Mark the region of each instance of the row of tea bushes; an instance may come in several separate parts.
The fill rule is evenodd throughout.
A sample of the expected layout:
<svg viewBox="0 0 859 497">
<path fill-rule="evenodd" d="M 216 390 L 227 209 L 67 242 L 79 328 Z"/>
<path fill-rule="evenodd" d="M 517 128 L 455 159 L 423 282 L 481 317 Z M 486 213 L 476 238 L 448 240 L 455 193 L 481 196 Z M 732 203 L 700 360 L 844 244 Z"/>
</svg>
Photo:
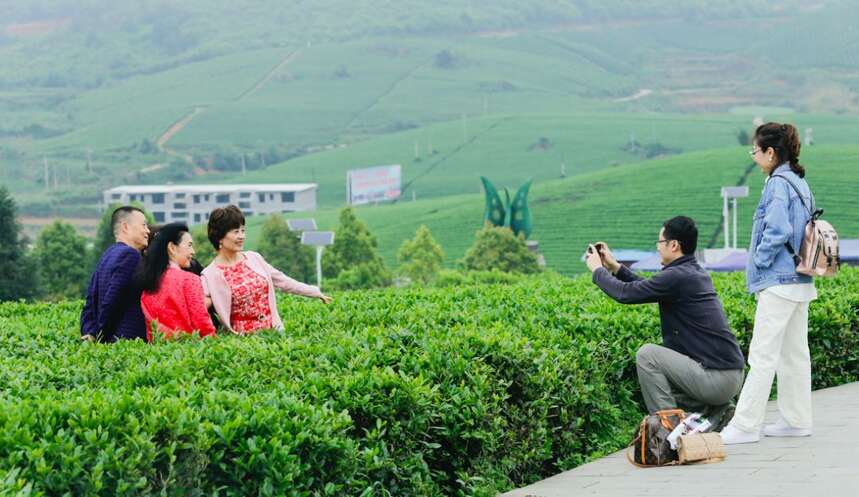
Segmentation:
<svg viewBox="0 0 859 497">
<path fill-rule="evenodd" d="M 256 336 L 102 345 L 79 342 L 77 326 L 81 302 L 53 304 L 0 303 L 0 495 L 375 495 L 486 495 L 537 480 L 623 447 L 641 413 L 634 373 L 634 353 L 641 344 L 660 340 L 656 306 L 621 306 L 610 301 L 584 277 L 572 279 L 547 274 L 486 284 L 451 285 L 441 288 L 340 293 L 332 305 L 281 295 L 280 308 L 288 332 L 265 332 Z M 821 298 L 812 305 L 810 335 L 816 388 L 859 379 L 859 271 L 846 269 L 838 278 L 819 282 Z M 718 275 L 715 280 L 733 327 L 747 351 L 754 315 L 754 299 L 744 292 L 742 275 Z"/>
</svg>

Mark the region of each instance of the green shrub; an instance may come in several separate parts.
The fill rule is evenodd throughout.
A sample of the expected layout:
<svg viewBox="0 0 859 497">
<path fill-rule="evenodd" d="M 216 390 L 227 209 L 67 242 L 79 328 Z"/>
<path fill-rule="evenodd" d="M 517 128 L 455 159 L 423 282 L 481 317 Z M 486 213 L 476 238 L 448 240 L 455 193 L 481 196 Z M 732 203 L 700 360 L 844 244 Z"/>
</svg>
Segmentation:
<svg viewBox="0 0 859 497">
<path fill-rule="evenodd" d="M 82 302 L 0 304 L 0 477 L 3 492 L 26 495 L 433 495 L 493 495 L 570 468 L 625 446 L 642 411 L 636 402 L 635 352 L 643 343 L 660 341 L 657 306 L 621 306 L 609 300 L 585 277 L 568 279 L 549 273 L 496 284 L 471 284 L 491 273 L 467 274 L 454 286 L 349 292 L 328 305 L 282 294 L 278 302 L 287 332 L 265 332 L 249 337 L 222 335 L 214 339 L 119 343 L 108 346 L 79 342 L 77 324 Z M 837 278 L 819 281 L 820 297 L 810 309 L 810 341 L 815 389 L 859 379 L 859 270 L 847 268 Z M 747 352 L 754 316 L 755 300 L 745 292 L 742 274 L 713 277 L 743 350 Z"/>
<path fill-rule="evenodd" d="M 430 231 L 424 224 L 418 228 L 414 239 L 403 242 L 398 252 L 397 257 L 400 264 L 399 272 L 413 282 L 426 285 L 432 282 L 437 276 L 444 258 L 444 253 L 441 247 L 434 239 Z"/>
<path fill-rule="evenodd" d="M 468 250 L 463 261 L 464 268 L 471 271 L 490 271 L 495 270 L 506 272 L 529 274 L 541 272 L 536 256 L 528 250 L 523 236 L 517 237 L 509 228 L 487 225 L 476 233 L 474 244 Z"/>
</svg>

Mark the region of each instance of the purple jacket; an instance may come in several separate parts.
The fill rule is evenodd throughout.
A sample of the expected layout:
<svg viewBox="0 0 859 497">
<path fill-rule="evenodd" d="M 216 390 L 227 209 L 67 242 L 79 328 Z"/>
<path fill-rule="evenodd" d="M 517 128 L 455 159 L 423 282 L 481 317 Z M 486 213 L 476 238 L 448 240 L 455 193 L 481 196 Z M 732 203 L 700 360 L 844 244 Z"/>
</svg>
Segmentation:
<svg viewBox="0 0 859 497">
<path fill-rule="evenodd" d="M 82 335 L 92 335 L 102 342 L 114 342 L 119 339 L 146 339 L 145 322 L 140 303 L 141 295 L 140 289 L 134 289 L 133 278 L 141 259 L 141 253 L 124 243 L 116 243 L 105 251 L 91 277 L 88 288 L 86 302 L 81 314 L 80 321 Z"/>
</svg>

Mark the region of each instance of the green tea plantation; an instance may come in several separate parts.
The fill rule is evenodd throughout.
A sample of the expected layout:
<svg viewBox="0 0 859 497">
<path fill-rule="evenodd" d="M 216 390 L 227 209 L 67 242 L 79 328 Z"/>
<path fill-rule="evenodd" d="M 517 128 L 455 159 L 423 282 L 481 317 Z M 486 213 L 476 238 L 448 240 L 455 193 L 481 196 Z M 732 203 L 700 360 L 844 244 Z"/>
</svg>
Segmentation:
<svg viewBox="0 0 859 497">
<path fill-rule="evenodd" d="M 81 343 L 77 327 L 81 301 L 56 304 L 0 303 L 0 496 L 98 495 L 231 496 L 353 496 L 491 495 L 556 473 L 623 447 L 642 413 L 635 380 L 634 353 L 642 343 L 660 341 L 656 306 L 619 306 L 600 293 L 585 276 L 572 279 L 548 274 L 527 278 L 493 278 L 507 283 L 465 284 L 433 289 L 395 289 L 337 294 L 331 306 L 281 295 L 280 308 L 287 332 L 265 332 L 255 336 L 104 345 Z M 859 379 L 859 270 L 845 268 L 837 278 L 817 281 L 821 298 L 810 307 L 810 335 L 815 389 Z M 714 276 L 733 327 L 747 351 L 754 315 L 755 300 L 745 292 L 742 274 Z"/>
</svg>

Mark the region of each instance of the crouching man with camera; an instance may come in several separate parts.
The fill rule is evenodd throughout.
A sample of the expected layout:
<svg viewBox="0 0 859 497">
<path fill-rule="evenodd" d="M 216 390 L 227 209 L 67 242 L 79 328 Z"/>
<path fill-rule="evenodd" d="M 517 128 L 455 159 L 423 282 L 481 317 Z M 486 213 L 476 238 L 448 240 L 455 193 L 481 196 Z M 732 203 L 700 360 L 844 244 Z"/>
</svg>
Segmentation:
<svg viewBox="0 0 859 497">
<path fill-rule="evenodd" d="M 593 275 L 593 282 L 605 293 L 618 302 L 625 304 L 659 303 L 663 345 L 646 344 L 637 351 L 636 360 L 638 377 L 647 409 L 652 414 L 659 410 L 680 408 L 688 412 L 702 412 L 707 416 L 717 431 L 733 416 L 733 400 L 740 390 L 743 380 L 744 359 L 735 337 L 729 328 L 724 310 L 708 273 L 697 262 L 694 256 L 699 231 L 691 218 L 679 216 L 666 221 L 660 231 L 656 246 L 664 269 L 649 278 L 642 278 L 617 262 L 607 245 L 602 242 L 589 245 L 586 262 Z"/>
</svg>

